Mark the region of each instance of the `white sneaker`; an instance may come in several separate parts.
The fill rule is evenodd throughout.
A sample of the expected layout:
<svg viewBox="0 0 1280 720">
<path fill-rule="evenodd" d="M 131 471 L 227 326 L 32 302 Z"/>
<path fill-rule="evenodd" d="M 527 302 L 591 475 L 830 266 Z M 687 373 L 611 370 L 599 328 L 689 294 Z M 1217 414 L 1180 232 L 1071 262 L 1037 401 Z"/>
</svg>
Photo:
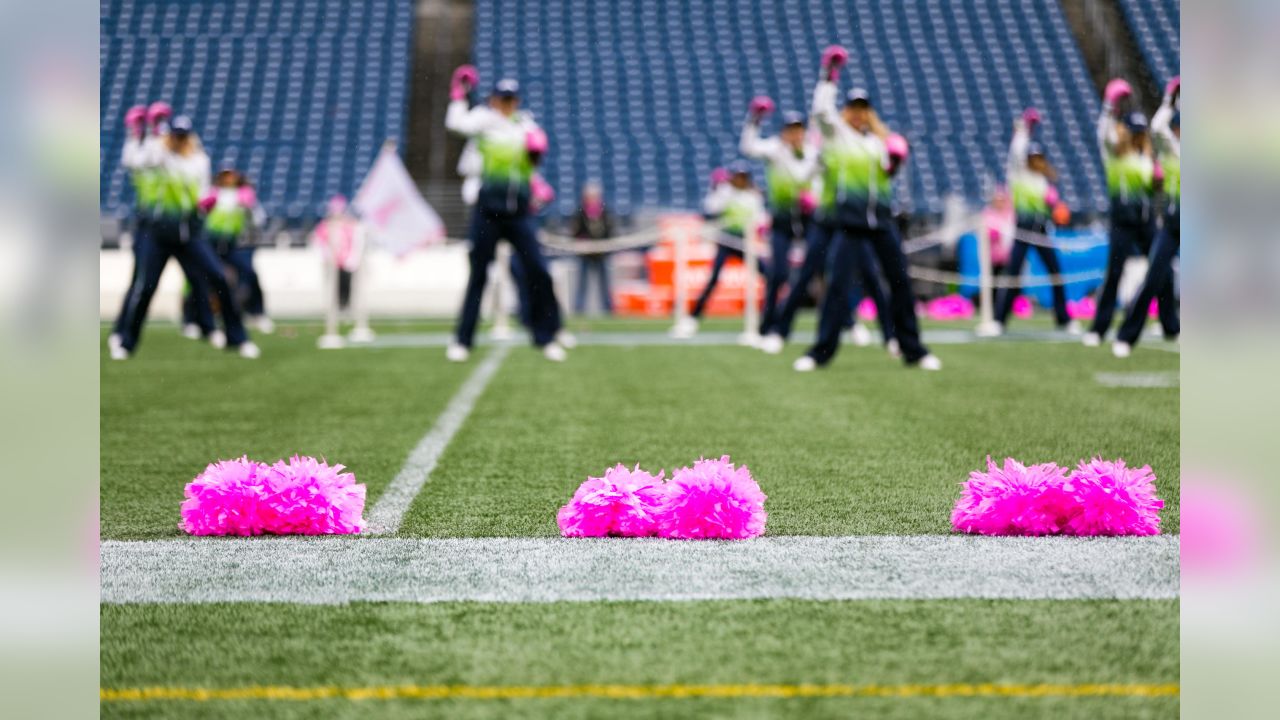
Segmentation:
<svg viewBox="0 0 1280 720">
<path fill-rule="evenodd" d="M 211 346 L 216 349 L 224 349 L 227 345 L 227 339 L 225 333 L 221 330 L 212 330 L 208 337 L 208 341 Z"/>
<path fill-rule="evenodd" d="M 348 337 L 349 341 L 353 343 L 370 343 L 376 338 L 376 334 L 371 328 L 366 325 L 358 325 L 349 332 Z"/>
<path fill-rule="evenodd" d="M 199 326 L 193 323 L 187 323 L 182 326 L 181 331 L 182 336 L 188 339 L 194 340 L 198 340 L 201 338 L 202 334 Z"/>
<path fill-rule="evenodd" d="M 107 343 L 108 348 L 111 350 L 122 347 L 122 339 L 120 335 L 116 333 L 113 333 L 108 336 Z"/>
<path fill-rule="evenodd" d="M 263 334 L 273 334 L 275 327 L 274 322 L 268 316 L 262 315 L 254 318 L 252 323 L 257 331 Z"/>
<path fill-rule="evenodd" d="M 942 368 L 942 362 L 938 357 L 932 354 L 927 354 L 919 360 L 917 364 L 920 369 L 928 371 L 940 371 Z"/>
<path fill-rule="evenodd" d="M 1127 358 L 1131 355 L 1132 349 L 1131 344 L 1118 340 L 1112 343 L 1112 352 L 1115 358 Z"/>
<path fill-rule="evenodd" d="M 110 358 L 113 360 L 120 361 L 129 359 L 130 355 L 129 351 L 119 345 L 109 347 Z"/>
<path fill-rule="evenodd" d="M 687 316 L 678 319 L 669 334 L 674 338 L 683 339 L 691 338 L 698 333 L 699 324 L 698 319 Z"/>
<path fill-rule="evenodd" d="M 974 332 L 977 337 L 985 338 L 998 337 L 1004 334 L 1005 329 L 1003 324 L 992 320 L 990 323 L 980 323 L 975 328 Z"/>
<path fill-rule="evenodd" d="M 1064 328 L 1066 333 L 1070 335 L 1077 336 L 1082 335 L 1083 331 L 1083 327 L 1078 320 L 1070 320 Z"/>
<path fill-rule="evenodd" d="M 548 360 L 554 362 L 564 362 L 567 358 L 567 353 L 564 347 L 557 342 L 552 341 L 542 348 L 543 355 Z"/>
<path fill-rule="evenodd" d="M 1090 331 L 1086 333 L 1082 336 L 1082 344 L 1086 347 L 1099 347 L 1101 344 L 1101 338 L 1098 333 Z"/>
<path fill-rule="evenodd" d="M 577 338 L 571 332 L 561 329 L 555 336 L 555 342 L 565 349 L 572 349 L 578 346 Z"/>
<path fill-rule="evenodd" d="M 317 347 L 320 349 L 340 349 L 345 347 L 345 340 L 341 335 L 335 334 L 322 334 L 317 341 Z"/>
<path fill-rule="evenodd" d="M 448 361 L 458 363 L 465 362 L 469 359 L 470 349 L 456 342 L 451 342 L 446 349 L 446 357 Z"/>
<path fill-rule="evenodd" d="M 784 348 L 785 342 L 781 336 L 777 334 L 769 334 L 762 338 L 760 342 L 759 347 L 764 353 L 772 355 L 780 354 Z"/>
<path fill-rule="evenodd" d="M 793 371 L 804 373 L 814 371 L 817 367 L 816 361 L 812 357 L 805 355 L 797 359 L 793 364 Z"/>
<path fill-rule="evenodd" d="M 849 331 L 850 342 L 857 347 L 866 347 L 872 344 L 873 341 L 871 333 L 864 324 L 855 324 Z"/>
<path fill-rule="evenodd" d="M 886 343 L 886 350 L 891 357 L 897 359 L 901 357 L 901 350 L 899 341 L 895 338 L 890 338 Z"/>
<path fill-rule="evenodd" d="M 258 359 L 261 355 L 261 350 L 252 340 L 247 340 L 238 346 L 238 352 L 241 357 L 247 359 Z"/>
</svg>

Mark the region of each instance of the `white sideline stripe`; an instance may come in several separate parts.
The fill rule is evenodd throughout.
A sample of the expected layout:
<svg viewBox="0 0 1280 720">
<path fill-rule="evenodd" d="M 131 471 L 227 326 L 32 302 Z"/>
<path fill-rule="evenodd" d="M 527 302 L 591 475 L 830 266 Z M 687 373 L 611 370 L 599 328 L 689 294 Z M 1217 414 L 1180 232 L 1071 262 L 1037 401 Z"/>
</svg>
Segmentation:
<svg viewBox="0 0 1280 720">
<path fill-rule="evenodd" d="M 739 346 L 740 331 L 703 331 L 689 339 L 675 339 L 662 332 L 643 332 L 608 331 L 579 333 L 577 337 L 578 345 L 586 346 Z M 922 338 L 926 344 L 947 345 L 978 343 L 1002 343 L 1035 341 L 1079 344 L 1079 338 L 1064 332 L 1045 330 L 1014 331 L 996 338 L 979 338 L 969 329 L 943 329 L 925 329 Z M 372 343 L 348 344 L 347 349 L 444 347 L 453 339 L 449 333 L 382 333 Z M 798 350 L 806 348 L 811 340 L 810 333 L 793 333 L 790 346 Z M 515 339 L 499 343 L 487 342 L 492 345 L 527 344 L 527 335 L 518 332 Z"/>
<path fill-rule="evenodd" d="M 390 534 L 398 531 L 406 512 L 429 478 L 445 449 L 471 412 L 476 402 L 509 352 L 510 346 L 500 345 L 490 350 L 457 392 L 431 428 L 410 453 L 401 469 L 368 514 L 368 533 L 373 534 Z"/>
<path fill-rule="evenodd" d="M 1170 599 L 1179 597 L 1179 537 L 1165 536 L 1117 538 L 998 538 L 965 536 L 768 537 L 745 541 L 672 541 L 648 539 L 478 538 L 474 539 L 330 538 L 217 538 L 101 543 L 101 601 L 109 604 L 144 603 L 269 602 L 333 605 L 358 601 L 445 602 L 673 601 L 787 598 L 825 600 L 981 598 L 1000 599 Z"/>
<path fill-rule="evenodd" d="M 1131 388 L 1174 388 L 1179 386 L 1179 374 L 1175 372 L 1099 372 L 1094 375 L 1095 382 L 1106 387 Z"/>
</svg>

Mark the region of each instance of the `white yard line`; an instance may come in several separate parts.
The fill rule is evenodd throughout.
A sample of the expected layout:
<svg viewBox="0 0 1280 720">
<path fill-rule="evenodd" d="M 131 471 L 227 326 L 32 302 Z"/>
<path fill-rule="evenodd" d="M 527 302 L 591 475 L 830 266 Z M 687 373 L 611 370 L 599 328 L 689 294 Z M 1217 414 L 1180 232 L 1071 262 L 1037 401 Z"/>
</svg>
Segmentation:
<svg viewBox="0 0 1280 720">
<path fill-rule="evenodd" d="M 470 414 L 476 402 L 510 351 L 510 345 L 499 345 L 491 349 L 450 401 L 433 426 L 410 453 L 403 466 L 368 514 L 369 534 L 389 534 L 398 531 L 406 512 L 429 478 L 445 449 Z"/>
<path fill-rule="evenodd" d="M 733 542 L 634 539 L 490 538 L 427 539 L 338 537 L 322 538 L 227 538 L 156 541 L 106 541 L 102 543 L 101 598 L 103 603 L 281 602 L 311 604 L 342 604 L 359 601 L 441 602 L 462 601 L 527 602 L 594 601 L 648 601 L 793 598 L 824 600 L 979 598 L 1006 599 L 1167 599 L 1179 597 L 1179 536 L 1112 538 L 1001 538 L 945 536 L 773 537 Z"/>
<path fill-rule="evenodd" d="M 1175 372 L 1099 372 L 1094 374 L 1094 378 L 1097 383 L 1106 387 L 1129 388 L 1175 388 L 1179 386 L 1179 374 Z"/>
</svg>

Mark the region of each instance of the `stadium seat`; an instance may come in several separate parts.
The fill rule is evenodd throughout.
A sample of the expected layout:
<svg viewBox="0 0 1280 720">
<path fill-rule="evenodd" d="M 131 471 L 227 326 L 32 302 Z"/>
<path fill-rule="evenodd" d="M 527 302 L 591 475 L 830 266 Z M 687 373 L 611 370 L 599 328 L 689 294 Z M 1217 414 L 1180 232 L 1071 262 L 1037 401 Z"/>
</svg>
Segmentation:
<svg viewBox="0 0 1280 720">
<path fill-rule="evenodd" d="M 1180 13 L 1179 0 L 1119 0 L 1119 5 L 1142 54 L 1154 77 L 1161 85 L 1180 73 Z"/>
<path fill-rule="evenodd" d="M 1060 172 L 1063 198 L 1080 213 L 1102 212 L 1106 207 L 1104 182 L 1092 132 L 1098 97 L 1059 4 L 1051 0 L 976 0 L 961 4 L 752 0 L 740 4 L 627 0 L 604 5 L 580 0 L 476 0 L 473 53 L 482 77 L 515 76 L 526 87 L 525 102 L 546 128 L 553 145 L 543 171 L 559 191 L 559 211 L 571 212 L 577 188 L 589 179 L 600 179 L 614 208 L 624 215 L 643 207 L 697 208 L 709 169 L 734 159 L 747 100 L 756 94 L 769 93 L 781 108 L 807 109 L 822 47 L 842 43 L 853 53 L 843 86 L 857 82 L 871 90 L 885 119 L 909 138 L 915 149 L 899 201 L 914 214 L 940 214 L 945 194 L 955 193 L 979 203 L 1002 176 L 1012 119 L 1027 105 L 1038 105 L 1046 115 L 1043 141 Z"/>
<path fill-rule="evenodd" d="M 124 142 L 123 113 L 132 105 L 165 99 L 180 113 L 191 115 L 215 167 L 234 163 L 256 182 L 266 212 L 295 226 L 309 223 L 322 213 L 327 197 L 335 193 L 352 194 L 387 137 L 404 144 L 413 22 L 411 1 L 377 0 L 357 3 L 335 0 L 101 0 L 101 138 L 100 199 L 102 215 L 118 218 L 128 215 L 133 192 L 118 159 Z"/>
</svg>

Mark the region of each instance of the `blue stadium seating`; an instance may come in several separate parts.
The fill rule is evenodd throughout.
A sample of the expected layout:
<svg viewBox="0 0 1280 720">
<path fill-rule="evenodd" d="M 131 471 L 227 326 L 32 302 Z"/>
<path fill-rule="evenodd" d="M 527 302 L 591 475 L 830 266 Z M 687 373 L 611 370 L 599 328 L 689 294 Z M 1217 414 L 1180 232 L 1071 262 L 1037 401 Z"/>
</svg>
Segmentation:
<svg viewBox="0 0 1280 720">
<path fill-rule="evenodd" d="M 1107 205 L 1093 127 L 1099 99 L 1060 6 L 1052 0 L 972 0 L 961 3 L 914 0 L 890 3 L 877 0 L 746 0 L 740 4 L 686 0 L 618 0 L 609 4 L 582 0 L 477 0 L 473 52 L 485 85 L 500 76 L 517 76 L 525 87 L 525 102 L 547 129 L 553 147 L 543 172 L 560 193 L 559 211 L 571 210 L 576 188 L 590 178 L 600 179 L 614 208 L 625 215 L 642 206 L 697 207 L 710 169 L 735 157 L 739 130 L 749 98 L 764 92 L 785 108 L 807 109 L 822 47 L 837 42 L 851 49 L 852 60 L 843 85 L 863 84 L 875 95 L 882 117 L 911 140 L 914 152 L 899 199 L 911 213 L 940 213 L 945 193 L 958 193 L 975 203 L 1002 177 L 1012 120 L 1026 104 L 1040 107 L 1046 119 L 1042 140 L 1061 175 L 1063 195 L 1076 211 L 1099 212 Z"/>
<path fill-rule="evenodd" d="M 125 134 L 120 120 L 129 106 L 163 99 L 192 117 L 215 167 L 230 164 L 246 172 L 256 183 L 267 213 L 299 224 L 320 215 L 328 195 L 353 192 L 386 138 L 403 145 L 412 39 L 412 3 L 405 0 L 101 0 L 101 139 L 100 202 L 103 215 L 125 217 L 132 197 L 127 174 L 118 165 Z"/>
<path fill-rule="evenodd" d="M 1120 0 L 1119 4 L 1137 42 L 1140 51 L 1158 83 L 1163 84 L 1180 73 L 1180 0 Z"/>
</svg>

